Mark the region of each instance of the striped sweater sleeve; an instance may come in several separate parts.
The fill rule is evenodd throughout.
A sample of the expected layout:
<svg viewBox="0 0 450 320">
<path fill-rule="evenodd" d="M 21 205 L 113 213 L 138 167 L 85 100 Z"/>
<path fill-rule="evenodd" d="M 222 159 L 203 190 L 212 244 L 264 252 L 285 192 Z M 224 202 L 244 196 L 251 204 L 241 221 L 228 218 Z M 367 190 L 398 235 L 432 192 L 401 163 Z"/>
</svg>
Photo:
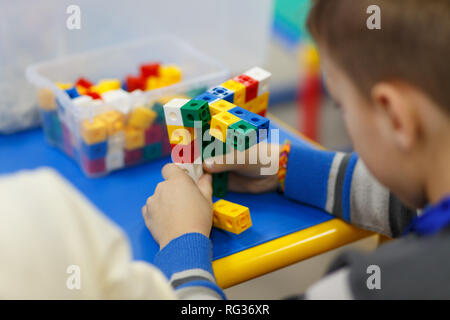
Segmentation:
<svg viewBox="0 0 450 320">
<path fill-rule="evenodd" d="M 190 300 L 227 299 L 221 289 L 216 283 L 212 267 L 212 245 L 210 239 L 203 235 L 198 233 L 190 233 L 181 236 L 173 240 L 155 255 L 154 263 L 165 275 L 174 289 L 179 299 Z"/>
<path fill-rule="evenodd" d="M 285 181 L 285 195 L 289 198 L 314 206 L 359 227 L 393 237 L 399 236 L 415 216 L 416 212 L 408 209 L 391 193 L 373 177 L 355 152 L 350 154 L 337 152 L 323 151 L 301 145 L 292 145 L 289 156 Z"/>
</svg>

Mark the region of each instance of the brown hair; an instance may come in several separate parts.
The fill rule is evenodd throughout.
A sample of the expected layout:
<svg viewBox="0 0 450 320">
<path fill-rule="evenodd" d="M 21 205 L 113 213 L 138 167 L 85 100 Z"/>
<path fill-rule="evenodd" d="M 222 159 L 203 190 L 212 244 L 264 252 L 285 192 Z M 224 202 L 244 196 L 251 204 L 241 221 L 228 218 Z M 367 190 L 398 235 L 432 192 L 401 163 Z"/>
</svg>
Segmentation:
<svg viewBox="0 0 450 320">
<path fill-rule="evenodd" d="M 313 0 L 313 4 L 306 24 L 310 32 L 319 45 L 323 45 L 335 63 L 339 65 L 355 83 L 359 90 L 364 96 L 369 97 L 372 86 L 379 81 L 402 80 L 419 88 L 438 104 L 450 112 L 450 0 Z M 378 5 L 381 13 L 381 29 L 370 30 L 365 23 L 370 16 L 366 11 L 370 5 Z"/>
</svg>

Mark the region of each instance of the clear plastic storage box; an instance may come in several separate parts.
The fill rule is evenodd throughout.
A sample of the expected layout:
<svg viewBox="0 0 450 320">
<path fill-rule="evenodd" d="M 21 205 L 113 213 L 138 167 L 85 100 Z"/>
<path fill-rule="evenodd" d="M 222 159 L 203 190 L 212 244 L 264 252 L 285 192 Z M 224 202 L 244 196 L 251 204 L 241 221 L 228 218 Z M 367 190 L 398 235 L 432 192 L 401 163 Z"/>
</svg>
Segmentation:
<svg viewBox="0 0 450 320">
<path fill-rule="evenodd" d="M 223 65 L 175 37 L 169 36 L 161 36 L 66 57 L 29 66 L 26 73 L 28 79 L 37 89 L 44 129 L 48 142 L 58 147 L 78 162 L 88 177 L 102 176 L 109 172 L 146 161 L 150 161 L 170 154 L 170 146 L 164 121 L 163 104 L 166 99 L 182 96 L 194 97 L 208 88 L 226 79 L 231 75 Z M 115 78 L 122 79 L 137 69 L 139 65 L 150 61 L 177 65 L 183 73 L 181 82 L 163 88 L 147 91 L 136 90 L 122 98 L 77 104 L 69 96 L 66 91 L 59 88 L 56 83 L 73 83 L 82 76 L 96 83 L 99 79 Z M 157 115 L 149 127 L 127 127 L 127 123 L 140 112 L 146 112 L 150 110 Z M 102 118 L 106 121 L 96 121 Z"/>
</svg>

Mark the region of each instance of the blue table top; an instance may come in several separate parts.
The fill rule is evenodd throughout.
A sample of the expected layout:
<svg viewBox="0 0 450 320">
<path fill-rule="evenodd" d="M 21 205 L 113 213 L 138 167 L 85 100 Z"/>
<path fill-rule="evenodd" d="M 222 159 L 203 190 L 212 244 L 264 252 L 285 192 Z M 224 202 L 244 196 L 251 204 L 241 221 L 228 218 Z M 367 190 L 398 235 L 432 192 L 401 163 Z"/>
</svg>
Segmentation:
<svg viewBox="0 0 450 320">
<path fill-rule="evenodd" d="M 152 193 L 158 182 L 163 180 L 160 171 L 163 165 L 170 161 L 170 157 L 114 172 L 105 177 L 92 179 L 86 177 L 77 164 L 56 148 L 50 146 L 46 143 L 42 130 L 36 129 L 12 135 L 0 135 L 0 175 L 15 172 L 22 169 L 32 169 L 44 166 L 52 167 L 58 171 L 65 177 L 113 221 L 121 227 L 127 235 L 131 243 L 134 258 L 151 262 L 159 248 L 144 224 L 141 214 L 141 208 Z M 331 216 L 321 211 L 289 200 L 275 192 L 258 195 L 242 194 L 229 192 L 225 199 L 249 207 L 250 209 L 253 226 L 239 235 L 233 234 L 213 228 L 211 235 L 213 243 L 213 260 L 218 259 L 260 244 L 329 220 Z M 306 143 L 298 137 L 280 129 L 280 140 L 289 139 L 296 143 Z"/>
</svg>

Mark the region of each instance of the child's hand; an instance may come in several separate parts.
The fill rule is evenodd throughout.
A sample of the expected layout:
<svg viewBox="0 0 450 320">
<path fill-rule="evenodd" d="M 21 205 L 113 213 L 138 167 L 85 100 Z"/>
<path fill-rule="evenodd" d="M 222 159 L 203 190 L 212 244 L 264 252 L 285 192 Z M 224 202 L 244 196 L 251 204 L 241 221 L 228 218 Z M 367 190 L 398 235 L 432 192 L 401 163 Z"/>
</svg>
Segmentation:
<svg viewBox="0 0 450 320">
<path fill-rule="evenodd" d="M 262 150 L 265 152 L 258 152 L 257 148 L 261 148 L 261 143 L 252 147 L 245 151 L 245 159 L 242 152 L 236 152 L 233 163 L 227 163 L 226 156 L 222 156 L 206 159 L 203 166 L 206 172 L 213 173 L 228 171 L 233 171 L 229 173 L 228 189 L 232 191 L 246 193 L 261 193 L 276 190 L 278 183 L 277 175 L 279 160 L 279 145 L 275 144 L 264 144 L 268 148 Z M 250 154 L 253 154 L 256 161 L 253 161 L 254 164 L 250 164 Z M 238 164 L 237 160 L 241 157 L 245 160 L 243 164 Z"/>
<path fill-rule="evenodd" d="M 168 164 L 163 167 L 162 172 L 165 181 L 159 183 L 156 188 L 154 194 L 148 198 L 146 205 L 142 208 L 142 212 L 146 225 L 152 234 L 155 240 L 162 248 L 172 240 L 184 234 L 188 233 L 197 232 L 209 237 L 212 225 L 212 190 L 211 175 L 205 174 L 200 178 L 197 184 L 181 169 L 173 164 Z"/>
</svg>

